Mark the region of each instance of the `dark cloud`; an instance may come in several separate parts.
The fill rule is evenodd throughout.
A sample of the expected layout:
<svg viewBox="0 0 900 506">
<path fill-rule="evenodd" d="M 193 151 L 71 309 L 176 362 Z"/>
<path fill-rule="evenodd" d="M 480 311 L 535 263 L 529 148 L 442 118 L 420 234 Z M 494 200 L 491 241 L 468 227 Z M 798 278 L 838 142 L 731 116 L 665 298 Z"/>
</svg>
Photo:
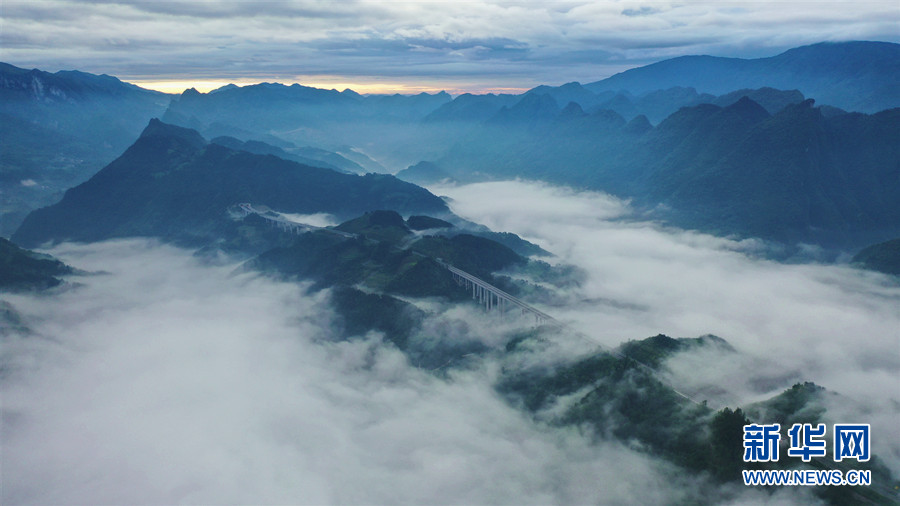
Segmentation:
<svg viewBox="0 0 900 506">
<path fill-rule="evenodd" d="M 645 16 L 655 14 L 661 12 L 660 10 L 648 6 L 644 6 L 637 9 L 632 8 L 624 9 L 621 14 L 625 16 L 631 17 L 640 16 Z"/>
<path fill-rule="evenodd" d="M 11 63 L 48 69 L 73 68 L 130 78 L 153 75 L 160 79 L 194 78 L 197 71 L 225 80 L 267 75 L 264 80 L 310 74 L 305 68 L 331 76 L 389 76 L 450 81 L 477 74 L 500 85 L 526 87 L 539 83 L 598 80 L 624 67 L 684 54 L 756 57 L 772 55 L 790 47 L 827 40 L 900 40 L 895 28 L 900 14 L 891 2 L 842 4 L 780 3 L 728 4 L 655 2 L 651 4 L 607 2 L 523 3 L 491 2 L 246 2 L 234 1 L 98 2 L 9 0 L 4 2 L 3 57 Z"/>
<path fill-rule="evenodd" d="M 171 0 L 161 1 L 143 0 L 131 1 L 109 0 L 90 0 L 88 3 L 104 6 L 120 6 L 155 15 L 178 16 L 194 18 L 219 19 L 250 18 L 259 16 L 276 17 L 294 17 L 327 19 L 356 18 L 366 11 L 374 11 L 371 5 L 354 0 L 338 2 L 268 0 L 240 1 L 206 1 L 202 2 Z"/>
</svg>

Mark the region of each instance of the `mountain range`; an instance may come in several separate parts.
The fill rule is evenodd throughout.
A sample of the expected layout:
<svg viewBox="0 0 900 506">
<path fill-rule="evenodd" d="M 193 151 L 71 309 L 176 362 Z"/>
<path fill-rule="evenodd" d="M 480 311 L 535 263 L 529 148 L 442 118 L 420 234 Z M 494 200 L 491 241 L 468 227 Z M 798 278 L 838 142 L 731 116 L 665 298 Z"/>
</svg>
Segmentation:
<svg viewBox="0 0 900 506">
<path fill-rule="evenodd" d="M 774 114 L 746 95 L 725 108 L 711 103 L 682 108 L 654 127 L 642 115 L 629 121 L 613 111 L 601 110 L 589 114 L 573 103 L 561 110 L 551 96 L 533 94 L 479 126 L 434 163 L 397 174 L 421 182 L 448 177 L 463 181 L 525 177 L 609 192 L 632 200 L 639 207 L 656 210 L 658 217 L 678 226 L 790 242 L 801 241 L 851 248 L 897 236 L 900 231 L 900 109 L 890 109 L 876 114 L 846 113 L 815 105 L 813 99 L 789 104 Z"/>
<path fill-rule="evenodd" d="M 35 246 L 48 241 L 95 241 L 118 237 L 153 236 L 194 245 L 203 245 L 220 237 L 229 224 L 227 208 L 243 202 L 264 204 L 283 212 L 304 214 L 328 213 L 340 218 L 349 218 L 374 209 L 393 209 L 406 214 L 449 214 L 443 201 L 426 190 L 388 175 L 351 175 L 324 168 L 305 165 L 273 156 L 232 149 L 221 144 L 209 143 L 193 130 L 166 124 L 156 119 L 150 121 L 135 143 L 120 156 L 84 183 L 68 190 L 60 202 L 30 213 L 11 239 L 24 246 Z"/>
<path fill-rule="evenodd" d="M 684 56 L 625 71 L 606 79 L 584 85 L 586 89 L 595 93 L 625 90 L 635 95 L 673 87 L 695 88 L 698 92 L 718 95 L 745 88 L 797 89 L 805 95 L 816 99 L 819 103 L 853 111 L 872 113 L 900 105 L 900 45 L 891 42 L 859 42 L 821 43 L 792 49 L 773 57 L 753 59 L 727 58 L 708 56 Z"/>
<path fill-rule="evenodd" d="M 77 71 L 44 72 L 36 69 L 28 70 L 0 62 L 0 189 L 5 196 L 0 206 L 0 235 L 10 235 L 30 210 L 58 201 L 64 190 L 84 181 L 117 156 L 134 140 L 149 119 L 164 113 L 171 96 L 126 83 L 107 75 L 95 75 Z"/>
<path fill-rule="evenodd" d="M 562 324 L 526 326 L 515 309 L 488 332 L 469 330 L 481 324 L 468 284 L 462 287 L 447 268 L 449 263 L 530 304 L 540 295 L 565 299 L 583 277 L 574 266 L 551 265 L 529 257 L 547 252 L 515 235 L 495 233 L 454 216 L 443 199 L 410 182 L 495 180 L 521 177 L 609 192 L 627 199 L 642 216 L 693 229 L 793 243 L 810 242 L 846 250 L 900 236 L 900 109 L 896 94 L 897 45 L 876 43 L 817 44 L 760 60 L 685 57 L 630 71 L 596 83 L 537 87 L 521 95 L 468 95 L 362 96 L 354 92 L 265 83 L 246 87 L 227 86 L 206 94 L 191 89 L 176 97 L 148 92 L 110 77 L 71 72 L 47 73 L 0 65 L 3 125 L 4 228 L 23 210 L 4 196 L 17 194 L 32 207 L 11 239 L 30 248 L 66 241 L 88 242 L 136 236 L 154 237 L 207 254 L 240 253 L 240 268 L 289 281 L 303 281 L 302 290 L 329 302 L 327 340 L 362 340 L 388 349 L 437 381 L 489 381 L 492 394 L 547 431 L 579 431 L 667 461 L 665 465 L 706 491 L 706 482 L 740 488 L 743 427 L 750 423 L 834 423 L 825 409 L 830 392 L 812 383 L 797 383 L 780 394 L 740 408 L 714 409 L 696 392 L 681 393 L 668 384 L 667 360 L 697 352 L 706 360 L 740 353 L 723 339 L 711 335 L 678 339 L 661 334 L 604 350 Z M 0 238 L 0 290 L 40 289 L 58 285 L 76 269 Z M 899 484 L 878 457 L 853 465 L 872 470 L 877 484 L 871 487 L 820 487 L 813 493 L 834 504 L 890 502 Z M 864 267 L 897 273 L 897 239 L 865 249 L 854 260 Z M 29 315 L 0 300 L 0 337 L 24 335 Z M 277 228 L 290 215 L 326 214 L 340 224 L 297 233 Z M 417 162 L 394 176 L 378 172 L 406 160 Z M 799 462 L 785 459 L 764 469 L 798 468 Z M 650 321 L 654 307 L 627 309 Z M 54 204 L 51 197 L 67 181 L 73 184 Z M 753 392 L 757 399 L 778 389 L 767 385 Z M 342 353 L 376 353 L 376 348 L 345 349 Z M 685 503 L 708 500 L 691 494 L 679 496 Z M 791 371 L 774 381 L 794 382 Z M 291 307 L 292 320 L 306 310 Z M 615 312 L 607 335 L 616 332 Z M 301 292 L 290 292 L 290 307 Z M 362 356 L 358 367 L 373 367 Z"/>
<path fill-rule="evenodd" d="M 388 172 L 411 166 L 398 175 L 420 184 L 446 178 L 462 181 L 526 177 L 614 193 L 658 213 L 658 218 L 683 227 L 785 241 L 807 241 L 850 249 L 897 236 L 898 169 L 896 108 L 900 45 L 874 41 L 808 45 L 773 57 L 750 60 L 694 56 L 663 61 L 585 85 L 540 86 L 520 95 L 461 95 L 433 94 L 378 96 L 269 83 L 240 87 L 229 85 L 205 94 L 191 89 L 175 97 L 145 90 L 110 77 L 72 71 L 51 73 L 0 65 L 2 148 L 0 234 L 11 235 L 30 210 L 59 201 L 63 190 L 87 179 L 123 151 L 153 116 L 195 131 L 232 150 L 272 155 L 305 165 L 355 173 Z"/>
</svg>

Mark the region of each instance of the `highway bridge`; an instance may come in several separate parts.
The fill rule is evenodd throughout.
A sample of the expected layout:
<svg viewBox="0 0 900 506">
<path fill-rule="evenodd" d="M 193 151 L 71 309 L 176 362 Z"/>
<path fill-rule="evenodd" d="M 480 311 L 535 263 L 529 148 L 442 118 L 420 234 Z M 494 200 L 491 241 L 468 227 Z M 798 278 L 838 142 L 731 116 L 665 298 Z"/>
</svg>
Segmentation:
<svg viewBox="0 0 900 506">
<path fill-rule="evenodd" d="M 698 405 L 701 403 L 678 390 L 654 368 L 612 349 L 606 347 L 582 332 L 578 331 L 519 299 L 475 276 L 439 259 L 435 260 L 449 271 L 458 285 L 467 290 L 471 290 L 472 297 L 484 306 L 485 311 L 496 310 L 502 315 L 512 310 L 519 310 L 523 314 L 529 314 L 533 316 L 537 325 L 550 325 L 566 331 L 566 333 L 581 338 L 618 358 L 630 360 L 684 399 Z M 357 235 L 336 230 L 295 222 L 274 211 L 259 209 L 248 203 L 238 204 L 239 212 L 244 216 L 256 214 L 285 231 L 291 233 L 319 230 L 351 238 L 357 237 Z M 897 498 L 897 491 L 884 484 L 872 484 L 868 489 L 894 503 Z M 837 469 L 839 466 L 823 458 L 814 458 L 811 465 L 816 468 Z M 869 498 L 853 492 L 854 497 L 864 502 L 872 502 Z M 418 255 L 422 253 L 413 252 Z"/>
<path fill-rule="evenodd" d="M 563 324 L 551 316 L 479 278 L 438 259 L 438 263 L 451 272 L 456 283 L 467 290 L 471 289 L 473 299 L 484 305 L 486 311 L 496 310 L 501 314 L 517 309 L 523 314 L 532 315 L 537 326 L 546 324 L 563 328 Z M 319 227 L 290 220 L 280 213 L 260 207 L 255 207 L 250 203 L 239 203 L 236 208 L 241 216 L 245 217 L 251 214 L 256 214 L 286 232 L 297 234 L 309 231 L 323 231 L 343 236 L 349 238 L 354 238 L 358 235 L 329 228 Z M 425 256 L 420 253 L 414 252 L 418 255 Z"/>
<path fill-rule="evenodd" d="M 450 271 L 457 284 L 468 290 L 471 288 L 473 298 L 485 306 L 486 311 L 498 310 L 501 315 L 514 308 L 521 310 L 522 314 L 530 314 L 534 316 L 536 325 L 548 324 L 562 328 L 563 324 L 551 316 L 529 305 L 521 300 L 490 284 L 445 262 L 438 260 L 441 265 Z"/>
<path fill-rule="evenodd" d="M 256 208 L 250 203 L 239 203 L 236 208 L 241 216 L 245 217 L 251 214 L 255 214 L 263 218 L 273 225 L 284 231 L 294 234 L 298 234 L 310 231 L 323 231 L 350 238 L 355 238 L 357 234 L 348 233 L 331 228 L 321 227 L 294 221 L 287 218 L 282 214 L 272 210 Z"/>
<path fill-rule="evenodd" d="M 696 404 L 700 403 L 679 391 L 661 377 L 656 370 L 613 349 L 607 348 L 586 334 L 570 327 L 551 316 L 481 279 L 458 268 L 440 259 L 435 259 L 438 263 L 449 271 L 458 285 L 471 292 L 473 298 L 483 305 L 486 311 L 496 310 L 502 315 L 511 310 L 520 310 L 522 315 L 532 315 L 536 325 L 549 325 L 565 331 L 570 335 L 580 338 L 604 351 L 622 359 L 629 359 L 648 372 L 680 396 Z M 358 235 L 335 230 L 331 228 L 324 228 L 290 221 L 277 212 L 259 209 L 248 203 L 237 205 L 243 215 L 256 214 L 288 232 L 297 233 L 304 231 L 319 230 L 344 236 L 353 239 Z M 416 255 L 425 256 L 415 251 Z"/>
</svg>

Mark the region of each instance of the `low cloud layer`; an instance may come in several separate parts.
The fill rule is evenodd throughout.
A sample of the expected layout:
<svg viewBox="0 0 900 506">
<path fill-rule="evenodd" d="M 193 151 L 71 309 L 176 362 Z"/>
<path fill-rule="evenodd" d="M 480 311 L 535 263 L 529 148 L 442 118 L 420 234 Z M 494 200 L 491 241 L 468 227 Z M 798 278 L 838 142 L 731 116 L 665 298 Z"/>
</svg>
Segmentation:
<svg viewBox="0 0 900 506">
<path fill-rule="evenodd" d="M 303 285 L 275 281 L 225 265 L 206 265 L 185 251 L 142 239 L 86 245 L 63 245 L 51 252 L 80 269 L 107 273 L 73 278 L 80 284 L 49 296 L 5 295 L 32 331 L 30 335 L 6 334 L 0 348 L 2 495 L 3 504 L 343 503 L 514 504 L 582 503 L 643 504 L 706 500 L 737 504 L 808 504 L 810 490 L 788 487 L 774 494 L 733 485 L 716 490 L 663 462 L 613 442 L 593 443 L 575 428 L 548 427 L 504 402 L 492 388 L 499 366 L 490 359 L 438 375 L 419 369 L 375 334 L 348 341 L 335 341 L 327 292 L 308 294 Z M 835 422 L 872 423 L 873 451 L 900 475 L 900 435 L 895 423 L 900 414 L 900 286 L 889 278 L 841 266 L 776 264 L 756 257 L 767 245 L 751 240 L 740 242 L 667 228 L 632 218 L 628 204 L 605 195 L 525 182 L 499 182 L 433 189 L 452 198 L 454 212 L 497 229 L 519 233 L 585 271 L 581 286 L 567 294 L 568 305 L 541 308 L 609 347 L 662 332 L 672 336 L 720 335 L 736 347 L 738 354 L 687 355 L 669 364 L 668 378 L 675 386 L 714 405 L 745 406 L 802 381 L 813 381 L 841 395 L 828 408 Z M 429 334 L 450 339 L 477 339 L 496 346 L 495 331 L 478 331 L 491 315 L 473 315 L 470 308 L 420 300 L 421 307 L 444 314 L 425 323 Z M 561 343 L 560 350 L 583 352 L 585 346 Z"/>
<path fill-rule="evenodd" d="M 5 336 L 1 356 L 3 504 L 246 504 L 250 503 L 307 504 L 436 504 L 661 503 L 690 491 L 670 480 L 672 467 L 613 443 L 591 445 L 578 431 L 544 428 L 501 400 L 491 387 L 492 367 L 481 367 L 440 378 L 411 366 L 399 351 L 383 344 L 377 334 L 353 341 L 333 341 L 327 293 L 308 295 L 300 285 L 277 282 L 248 273 L 235 274 L 234 266 L 205 266 L 187 252 L 140 239 L 87 245 L 63 245 L 52 252 L 78 268 L 106 273 L 76 279 L 82 284 L 51 296 L 3 296 L 20 312 L 34 334 Z"/>
<path fill-rule="evenodd" d="M 767 398 L 800 381 L 812 381 L 842 395 L 846 402 L 833 408 L 836 416 L 847 417 L 847 423 L 871 423 L 878 438 L 875 450 L 900 474 L 900 379 L 900 284 L 886 276 L 839 265 L 788 265 L 757 258 L 767 245 L 755 240 L 736 241 L 664 227 L 632 217 L 627 203 L 601 193 L 580 192 L 544 184 L 518 181 L 431 188 L 434 193 L 452 197 L 451 207 L 457 214 L 495 229 L 516 232 L 559 256 L 558 261 L 578 265 L 588 273 L 580 289 L 570 295 L 571 304 L 545 310 L 607 346 L 663 333 L 677 338 L 716 334 L 735 346 L 740 355 L 687 356 L 671 364 L 673 384 L 717 405 L 739 406 Z"/>
<path fill-rule="evenodd" d="M 531 87 L 536 85 L 598 80 L 625 69 L 669 57 L 691 54 L 754 57 L 770 56 L 793 46 L 833 40 L 876 40 L 899 41 L 896 26 L 900 16 L 894 1 L 842 3 L 778 2 L 590 2 L 514 3 L 494 1 L 452 2 L 184 1 L 157 2 L 48 0 L 44 1 L 6 0 L 2 10 L 4 62 L 53 70 L 74 68 L 141 81 L 179 80 L 269 81 L 374 85 L 388 83 L 409 86 L 443 87 L 455 91 Z"/>
</svg>

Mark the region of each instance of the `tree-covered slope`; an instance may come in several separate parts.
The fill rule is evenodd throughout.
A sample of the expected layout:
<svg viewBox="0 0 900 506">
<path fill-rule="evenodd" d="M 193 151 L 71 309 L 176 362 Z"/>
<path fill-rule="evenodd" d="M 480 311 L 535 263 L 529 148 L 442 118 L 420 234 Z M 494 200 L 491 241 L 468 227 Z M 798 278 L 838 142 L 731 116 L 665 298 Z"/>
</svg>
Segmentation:
<svg viewBox="0 0 900 506">
<path fill-rule="evenodd" d="M 854 256 L 852 263 L 859 265 L 865 268 L 881 272 L 900 276 L 900 238 L 898 238 L 866 247 Z"/>
<path fill-rule="evenodd" d="M 0 291 L 39 290 L 59 285 L 62 281 L 57 277 L 72 273 L 72 268 L 48 255 L 43 255 L 21 248 L 4 238 L 0 238 Z"/>
</svg>

